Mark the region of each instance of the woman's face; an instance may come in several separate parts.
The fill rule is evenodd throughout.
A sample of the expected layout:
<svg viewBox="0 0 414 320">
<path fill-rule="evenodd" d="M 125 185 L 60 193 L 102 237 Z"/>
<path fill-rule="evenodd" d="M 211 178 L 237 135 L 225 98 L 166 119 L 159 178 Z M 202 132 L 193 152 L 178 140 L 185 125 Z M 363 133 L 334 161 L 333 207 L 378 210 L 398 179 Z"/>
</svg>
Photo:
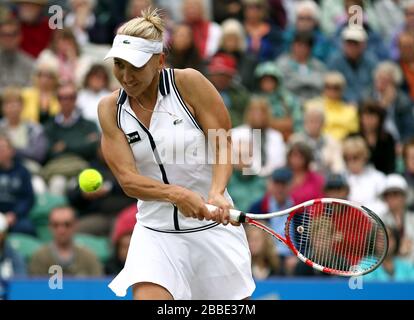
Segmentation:
<svg viewBox="0 0 414 320">
<path fill-rule="evenodd" d="M 344 154 L 344 159 L 346 163 L 347 169 L 353 174 L 358 174 L 362 173 L 363 169 L 365 168 L 366 162 L 364 155 L 360 153 L 350 152 Z"/>
<path fill-rule="evenodd" d="M 224 49 L 224 51 L 232 53 L 232 52 L 236 52 L 240 51 L 240 40 L 237 34 L 227 34 L 223 36 L 222 49 Z"/>
<path fill-rule="evenodd" d="M 40 90 L 46 90 L 48 91 L 53 89 L 56 85 L 56 78 L 53 72 L 50 71 L 46 69 L 40 69 L 37 73 L 37 84 Z"/>
<path fill-rule="evenodd" d="M 266 234 L 262 231 L 254 227 L 249 227 L 249 228 L 246 233 L 250 251 L 252 255 L 253 256 L 257 256 L 261 254 L 264 250 L 265 244 L 265 236 Z"/>
<path fill-rule="evenodd" d="M 57 39 L 57 43 L 56 47 L 57 53 L 66 56 L 68 56 L 68 53 L 73 54 L 71 53 L 76 53 L 76 47 L 72 39 L 64 38 L 65 37 L 61 37 Z"/>
<path fill-rule="evenodd" d="M 266 75 L 261 78 L 259 82 L 260 90 L 265 93 L 271 93 L 275 91 L 276 90 L 278 86 L 278 82 L 277 81 L 274 77 Z"/>
<path fill-rule="evenodd" d="M 361 122 L 363 129 L 370 131 L 375 131 L 377 130 L 380 123 L 380 119 L 379 119 L 378 115 L 372 113 L 364 112 L 361 116 Z"/>
<path fill-rule="evenodd" d="M 175 28 L 172 38 L 172 47 L 177 51 L 183 51 L 187 50 L 192 47 L 193 37 L 192 32 L 189 26 L 184 25 L 180 25 Z"/>
<path fill-rule="evenodd" d="M 2 108 L 4 117 L 10 122 L 15 123 L 19 122 L 21 113 L 23 109 L 23 107 L 22 102 L 18 99 L 12 99 L 4 102 Z"/>
<path fill-rule="evenodd" d="M 99 72 L 99 73 L 92 74 L 89 78 L 88 83 L 88 88 L 92 90 L 93 91 L 97 92 L 107 87 L 107 81 L 105 75 Z"/>
<path fill-rule="evenodd" d="M 254 129 L 264 129 L 266 128 L 268 123 L 268 119 L 267 117 L 268 113 L 265 106 L 262 105 L 257 103 L 253 103 L 249 106 L 247 120 L 249 125 Z"/>
<path fill-rule="evenodd" d="M 295 149 L 293 149 L 288 156 L 288 163 L 290 168 L 294 171 L 301 170 L 305 170 L 306 168 L 306 160 L 305 158 L 299 150 Z"/>
<path fill-rule="evenodd" d="M 394 84 L 392 76 L 389 74 L 384 72 L 380 72 L 376 74 L 375 79 L 375 88 L 380 92 L 384 92 L 387 88 L 395 86 L 394 85 Z"/>
<path fill-rule="evenodd" d="M 249 21 L 256 21 L 254 22 L 262 21 L 264 17 L 264 9 L 263 5 L 259 4 L 249 4 L 245 6 L 244 13 L 245 19 Z"/>
<path fill-rule="evenodd" d="M 315 28 L 316 24 L 316 20 L 315 20 L 311 11 L 312 10 L 304 9 L 300 11 L 302 12 L 298 12 L 296 19 L 296 27 L 297 31 L 303 32 L 307 32 L 311 31 Z"/>
<path fill-rule="evenodd" d="M 140 96 L 150 85 L 153 82 L 159 71 L 160 66 L 164 64 L 164 55 L 163 54 L 159 55 L 154 55 L 142 68 L 137 68 L 132 65 L 126 61 L 115 57 L 114 61 L 113 72 L 116 78 L 125 90 L 129 96 L 136 97 Z"/>
<path fill-rule="evenodd" d="M 315 112 L 310 112 L 305 116 L 304 121 L 304 125 L 305 131 L 309 136 L 314 137 L 318 137 L 321 135 L 324 123 L 323 117 L 324 116 Z"/>
<path fill-rule="evenodd" d="M 334 100 L 341 100 L 342 96 L 343 89 L 341 85 L 337 83 L 325 83 L 324 90 L 324 95 L 328 98 Z"/>
</svg>

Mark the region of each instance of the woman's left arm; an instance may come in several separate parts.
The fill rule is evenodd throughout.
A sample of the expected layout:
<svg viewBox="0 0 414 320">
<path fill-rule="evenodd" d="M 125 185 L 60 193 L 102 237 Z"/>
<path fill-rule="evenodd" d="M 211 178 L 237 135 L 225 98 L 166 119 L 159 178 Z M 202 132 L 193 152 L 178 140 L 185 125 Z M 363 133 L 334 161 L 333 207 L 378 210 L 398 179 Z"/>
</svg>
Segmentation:
<svg viewBox="0 0 414 320">
<path fill-rule="evenodd" d="M 184 100 L 208 139 L 210 144 L 215 152 L 215 157 L 213 167 L 213 176 L 209 196 L 208 203 L 215 205 L 221 209 L 218 221 L 226 224 L 229 220 L 229 209 L 233 207 L 224 196 L 225 189 L 232 173 L 232 165 L 231 160 L 232 154 L 231 137 L 230 133 L 231 125 L 230 117 L 226 107 L 220 95 L 211 82 L 206 79 L 201 73 L 193 69 L 185 69 L 183 70 L 175 70 L 176 84 Z"/>
</svg>

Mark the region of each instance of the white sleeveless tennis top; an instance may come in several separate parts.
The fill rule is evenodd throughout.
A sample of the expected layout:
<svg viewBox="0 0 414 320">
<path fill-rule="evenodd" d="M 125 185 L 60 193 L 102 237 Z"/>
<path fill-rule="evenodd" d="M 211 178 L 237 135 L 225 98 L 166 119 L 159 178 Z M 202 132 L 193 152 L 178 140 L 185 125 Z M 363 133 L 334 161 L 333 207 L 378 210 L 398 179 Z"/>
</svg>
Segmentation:
<svg viewBox="0 0 414 320">
<path fill-rule="evenodd" d="M 206 143 L 206 138 L 201 128 L 186 106 L 179 92 L 175 82 L 173 69 L 165 69 L 161 71 L 157 100 L 148 129 L 139 120 L 131 108 L 128 96 L 121 88 L 117 102 L 117 125 L 124 133 L 129 143 L 135 159 L 137 168 L 141 174 L 167 184 L 179 185 L 198 193 L 207 201 L 212 179 L 212 158 Z M 137 221 L 144 226 L 155 231 L 174 233 L 182 233 L 202 231 L 214 227 L 217 223 L 209 221 L 201 221 L 183 216 L 174 205 L 168 202 L 138 200 L 138 205 Z M 231 198 L 226 189 L 225 196 L 232 203 Z"/>
</svg>

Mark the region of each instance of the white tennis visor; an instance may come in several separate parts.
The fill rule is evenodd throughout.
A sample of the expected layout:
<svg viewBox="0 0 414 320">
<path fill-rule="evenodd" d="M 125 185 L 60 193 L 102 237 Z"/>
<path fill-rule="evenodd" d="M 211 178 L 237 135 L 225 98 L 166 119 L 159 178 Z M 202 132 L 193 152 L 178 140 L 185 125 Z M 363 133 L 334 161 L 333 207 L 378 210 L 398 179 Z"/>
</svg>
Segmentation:
<svg viewBox="0 0 414 320">
<path fill-rule="evenodd" d="M 113 46 L 105 57 L 104 60 L 111 58 L 119 58 L 125 60 L 133 65 L 138 68 L 144 66 L 149 60 L 153 54 L 157 54 L 162 53 L 163 49 L 163 43 L 159 41 L 155 41 L 147 40 L 142 38 L 124 35 L 116 35 L 116 36 L 113 42 Z"/>
</svg>

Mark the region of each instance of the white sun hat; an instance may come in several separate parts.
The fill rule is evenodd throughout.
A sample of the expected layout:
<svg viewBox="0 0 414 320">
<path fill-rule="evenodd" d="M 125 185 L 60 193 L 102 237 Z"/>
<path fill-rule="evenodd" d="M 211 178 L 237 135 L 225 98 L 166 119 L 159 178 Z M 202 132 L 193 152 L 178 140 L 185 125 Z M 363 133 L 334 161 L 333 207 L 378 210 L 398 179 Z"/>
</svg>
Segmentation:
<svg viewBox="0 0 414 320">
<path fill-rule="evenodd" d="M 104 60 L 111 58 L 119 58 L 124 60 L 136 67 L 139 68 L 145 65 L 149 61 L 153 54 L 157 54 L 162 53 L 163 49 L 163 44 L 161 41 L 157 41 L 147 40 L 142 38 L 125 35 L 116 35 L 116 36 L 113 42 L 113 46 L 105 57 Z"/>
</svg>

